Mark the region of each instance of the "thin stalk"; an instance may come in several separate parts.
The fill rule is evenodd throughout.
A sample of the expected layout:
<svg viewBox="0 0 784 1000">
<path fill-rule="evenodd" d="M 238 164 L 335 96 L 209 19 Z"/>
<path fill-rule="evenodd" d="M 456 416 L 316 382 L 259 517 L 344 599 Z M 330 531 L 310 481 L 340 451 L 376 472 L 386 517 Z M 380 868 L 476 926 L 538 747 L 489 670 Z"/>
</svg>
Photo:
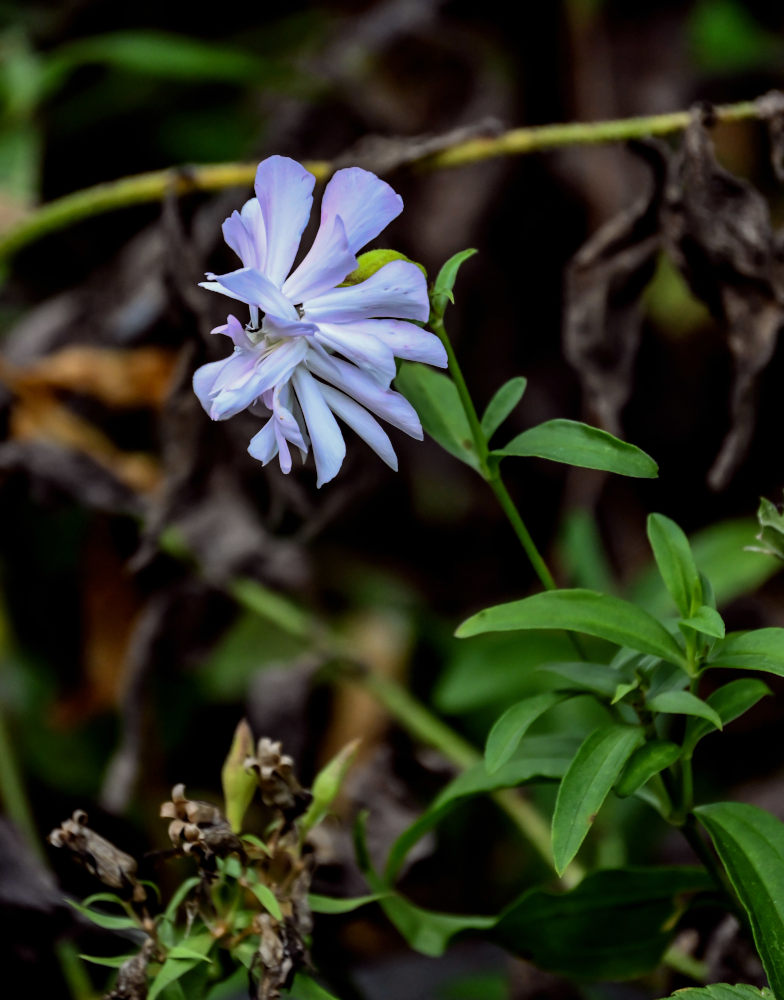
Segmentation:
<svg viewBox="0 0 784 1000">
<path fill-rule="evenodd" d="M 548 590 L 556 589 L 554 578 L 537 548 L 519 512 L 513 502 L 501 478 L 497 468 L 492 468 L 488 461 L 489 447 L 474 404 L 442 318 L 432 317 L 430 323 L 431 330 L 439 337 L 446 351 L 449 371 L 456 388 L 471 431 L 479 465 L 479 472 L 491 488 L 511 525 L 542 585 Z"/>
<path fill-rule="evenodd" d="M 236 186 L 248 187 L 254 179 L 257 164 L 240 162 L 176 167 L 132 176 L 101 184 L 69 194 L 39 207 L 0 238 L 0 261 L 9 258 L 24 246 L 48 234 L 91 216 L 131 205 L 161 201 L 169 192 L 178 196 L 197 191 L 214 191 Z M 598 144 L 677 132 L 686 128 L 691 118 L 689 110 L 663 114 L 589 123 L 577 122 L 512 129 L 497 136 L 475 138 L 458 142 L 435 153 L 426 154 L 411 162 L 413 166 L 426 171 L 454 168 L 503 156 L 518 156 L 565 146 Z M 766 117 L 770 112 L 760 100 L 719 106 L 714 109 L 716 120 L 726 122 Z M 320 181 L 329 177 L 337 166 L 327 161 L 312 161 L 304 164 Z"/>
<path fill-rule="evenodd" d="M 30 850 L 43 867 L 48 867 L 46 859 L 35 824 L 3 708 L 0 703 L 0 795 L 6 814 L 23 834 Z M 55 951 L 64 981 L 73 1000 L 89 1000 L 93 994 L 92 987 L 85 969 L 72 942 L 60 941 L 55 946 Z"/>
</svg>

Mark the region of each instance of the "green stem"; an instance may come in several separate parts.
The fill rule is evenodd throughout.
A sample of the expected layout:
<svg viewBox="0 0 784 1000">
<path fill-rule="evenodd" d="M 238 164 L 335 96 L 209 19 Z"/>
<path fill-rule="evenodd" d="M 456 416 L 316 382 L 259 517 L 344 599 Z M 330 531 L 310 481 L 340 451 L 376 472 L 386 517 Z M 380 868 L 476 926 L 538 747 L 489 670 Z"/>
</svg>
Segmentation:
<svg viewBox="0 0 784 1000">
<path fill-rule="evenodd" d="M 23 782 L 3 708 L 0 703 L 0 797 L 7 815 L 24 836 L 30 850 L 43 867 L 48 867 Z M 55 951 L 65 983 L 73 1000 L 88 1000 L 94 994 L 87 973 L 72 942 L 60 941 L 55 946 Z"/>
<path fill-rule="evenodd" d="M 78 191 L 41 206 L 0 238 L 0 260 L 7 259 L 24 246 L 48 234 L 91 216 L 130 205 L 160 201 L 170 192 L 178 196 L 196 191 L 214 191 L 235 186 L 250 186 L 255 175 L 256 163 L 228 163 L 173 168 L 131 176 Z M 503 156 L 520 155 L 572 145 L 598 144 L 677 132 L 687 127 L 691 118 L 689 110 L 657 115 L 587 123 L 578 122 L 512 129 L 498 136 L 471 139 L 459 142 L 434 154 L 424 155 L 413 164 L 424 170 L 448 169 Z M 717 120 L 728 122 L 765 117 L 768 113 L 761 101 L 746 101 L 714 108 Z M 331 162 L 315 161 L 304 164 L 320 181 L 329 177 L 336 167 Z"/>
<path fill-rule="evenodd" d="M 499 473 L 487 480 L 500 505 L 511 525 L 542 585 L 548 590 L 556 590 L 557 586 L 551 573 L 533 540 Z"/>
<path fill-rule="evenodd" d="M 285 598 L 254 581 L 243 579 L 235 582 L 227 589 L 242 606 L 298 638 L 312 641 L 322 655 L 338 667 L 332 672 L 336 681 L 352 683 L 362 687 L 414 738 L 437 749 L 449 760 L 463 770 L 482 761 L 480 753 L 466 740 L 440 719 L 398 682 L 375 674 L 356 664 L 342 639 L 335 635 Z M 534 807 L 513 789 L 493 792 L 492 796 L 552 870 L 554 865 L 548 824 Z M 583 869 L 574 862 L 560 879 L 563 886 L 575 886 L 583 877 Z"/>
</svg>

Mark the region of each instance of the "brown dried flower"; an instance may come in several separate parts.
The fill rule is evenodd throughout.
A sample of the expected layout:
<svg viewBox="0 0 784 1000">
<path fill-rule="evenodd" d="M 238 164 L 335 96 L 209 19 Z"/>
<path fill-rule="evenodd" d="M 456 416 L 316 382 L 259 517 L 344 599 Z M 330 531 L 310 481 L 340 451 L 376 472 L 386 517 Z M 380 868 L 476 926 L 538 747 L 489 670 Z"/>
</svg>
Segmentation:
<svg viewBox="0 0 784 1000">
<path fill-rule="evenodd" d="M 105 885 L 116 890 L 129 894 L 134 902 L 143 902 L 147 896 L 145 890 L 136 880 L 137 861 L 88 827 L 88 816 L 84 810 L 75 810 L 71 818 L 66 820 L 49 834 L 48 841 L 55 847 L 68 849 L 76 861 L 83 865 L 89 873 L 96 877 Z"/>
<path fill-rule="evenodd" d="M 293 759 L 281 753 L 281 744 L 263 736 L 258 742 L 255 756 L 248 757 L 245 761 L 245 769 L 256 773 L 262 800 L 268 807 L 279 810 L 283 815 L 287 825 L 306 810 L 312 800 L 312 794 L 301 787 L 293 771 Z"/>
<path fill-rule="evenodd" d="M 194 854 L 202 864 L 211 864 L 215 857 L 225 857 L 233 853 L 238 854 L 244 862 L 245 852 L 241 841 L 233 832 L 228 822 L 218 808 L 207 802 L 188 799 L 185 795 L 185 785 L 179 784 L 172 789 L 172 799 L 161 805 L 160 816 L 171 820 L 168 831 L 173 846 L 187 854 Z"/>
</svg>

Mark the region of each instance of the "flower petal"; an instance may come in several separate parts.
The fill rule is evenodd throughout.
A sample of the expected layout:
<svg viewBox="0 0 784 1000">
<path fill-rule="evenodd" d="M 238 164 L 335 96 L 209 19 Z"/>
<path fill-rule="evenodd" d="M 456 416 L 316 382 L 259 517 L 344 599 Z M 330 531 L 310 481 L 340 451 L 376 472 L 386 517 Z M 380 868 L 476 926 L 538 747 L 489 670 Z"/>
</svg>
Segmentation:
<svg viewBox="0 0 784 1000">
<path fill-rule="evenodd" d="M 349 248 L 343 221 L 340 217 L 335 217 L 326 223 L 322 223 L 314 242 L 305 258 L 283 285 L 283 292 L 293 303 L 301 302 L 308 298 L 314 298 L 331 289 L 344 280 L 347 275 L 357 267 L 357 259 Z"/>
<path fill-rule="evenodd" d="M 417 266 L 411 262 L 396 260 L 388 263 L 367 279 L 355 285 L 337 288 L 304 303 L 306 318 L 315 322 L 343 323 L 377 317 L 389 317 L 425 321 L 429 315 L 429 304 L 425 277 Z"/>
<path fill-rule="evenodd" d="M 349 249 L 355 253 L 384 229 L 403 210 L 403 200 L 387 183 L 368 171 L 358 167 L 338 170 L 327 185 L 323 196 L 321 210 L 321 228 L 316 238 L 317 244 L 321 232 L 336 216 L 340 216 L 345 226 Z"/>
<path fill-rule="evenodd" d="M 253 245 L 255 261 L 253 265 L 264 271 L 266 262 L 267 248 L 267 240 L 264 221 L 258 199 L 254 197 L 248 200 L 243 206 L 240 213 L 247 232 Z"/>
<path fill-rule="evenodd" d="M 311 441 L 317 470 L 317 486 L 320 487 L 337 475 L 345 456 L 345 443 L 337 423 L 321 392 L 321 387 L 305 369 L 301 367 L 294 372 L 293 379 L 294 388 L 302 410 Z"/>
<path fill-rule="evenodd" d="M 278 433 L 305 453 L 308 451 L 308 444 L 305 440 L 302 431 L 292 411 L 293 401 L 293 394 L 289 382 L 275 388 L 272 404 L 273 419 Z"/>
<path fill-rule="evenodd" d="M 380 456 L 395 472 L 398 468 L 397 458 L 388 435 L 370 413 L 350 397 L 328 385 L 321 385 L 320 390 L 330 409 L 338 416 Z"/>
<path fill-rule="evenodd" d="M 386 389 L 396 374 L 396 368 L 394 356 L 391 350 L 379 340 L 360 329 L 361 324 L 347 324 L 341 325 L 320 323 L 316 340 L 338 352 L 362 369 L 366 371 L 381 385 Z"/>
<path fill-rule="evenodd" d="M 361 322 L 342 325 L 341 329 L 369 335 L 377 339 L 388 347 L 396 357 L 406 360 L 417 361 L 439 367 L 447 367 L 447 355 L 443 344 L 436 335 L 412 323 L 399 320 L 390 320 L 370 319 Z"/>
<path fill-rule="evenodd" d="M 263 217 L 266 236 L 266 258 L 263 270 L 267 277 L 279 288 L 288 274 L 295 258 L 302 234 L 308 222 L 312 205 L 312 195 L 315 179 L 302 165 L 287 157 L 271 156 L 260 163 L 256 174 L 255 189 Z"/>
<path fill-rule="evenodd" d="M 222 230 L 225 241 L 240 259 L 244 267 L 258 267 L 259 263 L 255 244 L 239 212 L 235 211 L 222 223 Z"/>
<path fill-rule="evenodd" d="M 205 411 L 210 414 L 212 402 L 211 393 L 215 382 L 227 361 L 222 360 L 205 364 L 196 369 L 193 376 L 193 389 Z"/>
<path fill-rule="evenodd" d="M 231 295 L 249 304 L 257 305 L 264 311 L 282 320 L 298 320 L 299 316 L 294 306 L 271 281 L 268 277 L 255 268 L 242 268 L 223 275 L 208 274 L 208 277 L 215 281 Z"/>
<path fill-rule="evenodd" d="M 418 440 L 422 440 L 423 434 L 421 424 L 414 408 L 401 394 L 389 389 L 382 388 L 367 375 L 355 366 L 333 356 L 327 364 L 311 349 L 307 354 L 306 363 L 308 368 L 317 375 L 346 393 L 374 413 Z"/>
<path fill-rule="evenodd" d="M 275 433 L 273 420 L 270 418 L 260 431 L 251 438 L 247 449 L 249 453 L 253 457 L 261 462 L 264 466 L 278 453 L 278 442 Z"/>
<path fill-rule="evenodd" d="M 252 343 L 248 337 L 245 329 L 235 316 L 229 314 L 226 324 L 215 328 L 211 330 L 211 334 L 220 334 L 228 336 L 237 347 L 248 349 L 252 348 Z"/>
<path fill-rule="evenodd" d="M 265 391 L 288 381 L 292 373 L 304 359 L 308 351 L 307 343 L 304 338 L 295 338 L 275 346 L 258 365 L 256 384 L 257 388 L 256 397 L 261 395 Z"/>
</svg>

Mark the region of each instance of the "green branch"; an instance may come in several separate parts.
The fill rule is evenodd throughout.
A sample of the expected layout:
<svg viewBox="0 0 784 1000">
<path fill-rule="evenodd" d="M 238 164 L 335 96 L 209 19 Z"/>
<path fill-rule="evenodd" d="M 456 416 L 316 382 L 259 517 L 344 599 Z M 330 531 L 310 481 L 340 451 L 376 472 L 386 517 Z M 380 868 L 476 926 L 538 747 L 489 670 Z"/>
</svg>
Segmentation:
<svg viewBox="0 0 784 1000">
<path fill-rule="evenodd" d="M 131 205 L 161 201 L 169 192 L 179 196 L 198 191 L 214 191 L 236 186 L 247 187 L 252 184 L 256 170 L 256 163 L 231 163 L 171 168 L 137 175 L 101 184 L 70 194 L 41 206 L 0 237 L 0 261 L 6 260 L 23 247 L 44 236 L 88 217 Z M 512 129 L 498 136 L 464 140 L 440 151 L 423 156 L 412 165 L 423 170 L 436 170 L 462 166 L 502 156 L 514 156 L 566 146 L 614 142 L 681 131 L 689 124 L 691 114 L 688 110 L 664 114 L 590 123 L 568 123 Z M 717 120 L 728 122 L 765 117 L 768 113 L 762 101 L 746 101 L 714 108 Z M 335 168 L 327 161 L 312 161 L 304 164 L 320 181 L 328 178 Z"/>
</svg>

